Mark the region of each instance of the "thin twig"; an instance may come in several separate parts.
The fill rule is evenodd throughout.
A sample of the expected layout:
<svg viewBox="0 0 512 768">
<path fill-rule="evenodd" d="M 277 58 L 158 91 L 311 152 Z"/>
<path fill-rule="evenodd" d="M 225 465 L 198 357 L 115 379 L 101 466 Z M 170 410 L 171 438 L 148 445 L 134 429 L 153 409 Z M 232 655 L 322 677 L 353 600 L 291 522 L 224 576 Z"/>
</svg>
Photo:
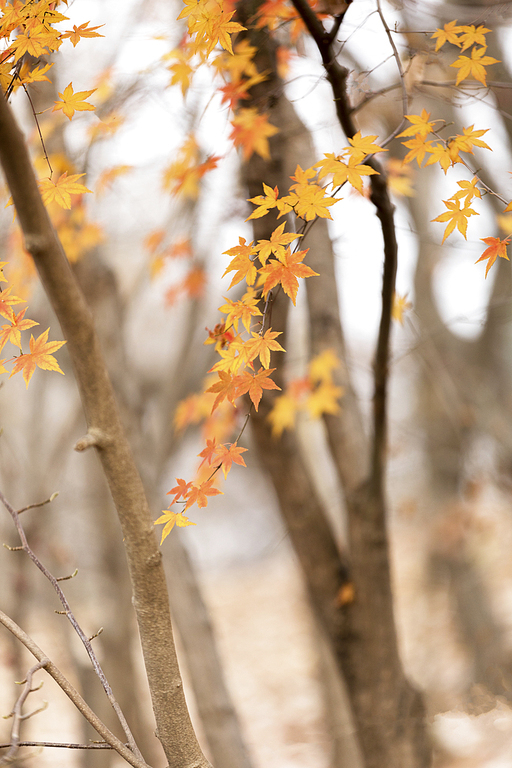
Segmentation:
<svg viewBox="0 0 512 768">
<path fill-rule="evenodd" d="M 384 147 L 394 139 L 401 130 L 405 122 L 405 116 L 408 111 L 408 97 L 405 79 L 405 75 L 399 53 L 392 37 L 392 35 L 381 8 L 381 4 L 380 0 L 377 0 L 377 11 L 387 36 L 392 49 L 399 73 L 402 92 L 402 119 L 400 123 L 385 140 L 379 145 Z"/>
<path fill-rule="evenodd" d="M 66 615 L 83 644 L 90 658 L 92 665 L 119 720 L 134 754 L 143 760 L 142 755 L 139 750 L 123 713 L 115 697 L 93 649 L 89 639 L 79 624 L 66 598 L 57 578 L 45 567 L 30 547 L 18 514 L 0 490 L 0 500 L 10 514 L 19 535 L 23 549 L 37 567 L 51 583 L 64 609 L 61 613 Z"/>
<path fill-rule="evenodd" d="M 148 764 L 142 759 L 137 756 L 113 734 L 93 711 L 74 687 L 67 679 L 60 670 L 43 652 L 30 636 L 25 633 L 10 617 L 0 610 L 0 623 L 14 635 L 32 654 L 66 694 L 86 719 L 103 739 L 108 743 L 131 765 L 135 768 L 148 768 Z"/>
<path fill-rule="evenodd" d="M 380 164 L 373 156 L 365 161 L 378 173 L 370 177 L 371 191 L 371 200 L 375 206 L 377 215 L 380 220 L 384 242 L 384 268 L 382 290 L 382 305 L 377 344 L 374 361 L 373 433 L 370 472 L 370 485 L 376 495 L 382 496 L 385 464 L 385 452 L 387 440 L 387 395 L 389 364 L 389 344 L 391 324 L 391 316 L 395 286 L 397 263 L 397 245 L 393 217 L 394 207 L 391 202 L 386 179 Z M 323 25 L 306 0 L 292 0 L 293 4 L 301 16 L 317 46 L 329 81 L 332 87 L 338 120 L 347 138 L 353 138 L 356 132 L 346 88 L 348 70 L 340 65 L 333 57 L 331 47 Z"/>
<path fill-rule="evenodd" d="M 66 743 L 39 741 L 20 741 L 17 747 L 35 747 L 54 748 L 77 749 L 91 750 L 96 749 L 106 749 L 111 750 L 115 748 L 112 745 L 106 742 L 100 742 L 88 744 Z M 0 744 L 0 750 L 11 746 L 10 744 Z M 127 744 L 124 745 L 128 748 Z"/>
<path fill-rule="evenodd" d="M 16 702 L 10 715 L 13 719 L 13 724 L 11 730 L 11 736 L 8 753 L 0 758 L 0 766 L 6 766 L 15 762 L 20 746 L 20 737 L 21 723 L 29 718 L 41 710 L 41 708 L 32 712 L 27 714 L 23 714 L 23 706 L 30 693 L 36 690 L 32 688 L 32 679 L 34 674 L 45 665 L 40 661 L 28 670 L 24 683 L 23 689 Z"/>
</svg>

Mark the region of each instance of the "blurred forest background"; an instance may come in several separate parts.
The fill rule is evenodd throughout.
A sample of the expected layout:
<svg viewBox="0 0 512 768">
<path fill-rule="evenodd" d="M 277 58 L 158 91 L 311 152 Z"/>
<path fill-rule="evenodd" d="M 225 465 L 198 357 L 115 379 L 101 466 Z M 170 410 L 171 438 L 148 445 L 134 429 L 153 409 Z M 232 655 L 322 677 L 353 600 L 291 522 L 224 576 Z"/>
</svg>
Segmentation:
<svg viewBox="0 0 512 768">
<path fill-rule="evenodd" d="M 39 82 L 29 89 L 53 166 L 87 176 L 82 181 L 97 194 L 79 198 L 58 224 L 63 243 L 93 310 L 122 411 L 156 518 L 176 477 L 194 476 L 203 428 L 194 400 L 214 360 L 204 327 L 214 329 L 227 289 L 225 252 L 242 236 L 253 240 L 247 198 L 261 193 L 261 160 L 242 162 L 228 142 L 229 113 L 208 73 L 200 72 L 184 97 L 178 84 L 167 89 L 184 27 L 177 20 L 181 4 L 160 0 L 73 2 L 68 9 L 72 20 L 103 24 L 104 39 L 91 39 L 57 56 L 59 89 Z M 423 691 L 440 768 L 495 768 L 512 765 L 512 399 L 511 275 L 509 262 L 500 259 L 485 282 L 479 236 L 512 234 L 512 214 L 503 216 L 488 195 L 466 241 L 457 235 L 441 248 L 441 227 L 432 223 L 450 186 L 439 170 L 402 166 L 403 146 L 393 141 L 384 160 L 394 197 L 399 245 L 398 294 L 411 305 L 394 326 L 388 495 L 395 614 L 406 675 Z M 322 422 L 300 415 L 295 430 L 272 442 L 264 404 L 243 435 L 248 469 L 236 469 L 206 511 L 190 514 L 197 526 L 173 532 L 162 546 L 188 695 L 207 753 L 227 765 L 273 768 L 361 768 L 345 688 L 338 678 L 330 647 L 315 617 L 303 558 L 293 545 L 293 509 L 284 510 L 295 472 L 307 480 L 307 503 L 323 508 L 342 552 L 347 538 L 344 505 Z M 154 767 L 166 765 L 151 722 L 120 532 L 95 455 L 71 450 L 84 431 L 82 411 L 64 347 L 58 358 L 66 377 L 37 372 L 26 393 L 22 377 L 4 381 L 0 393 L 0 489 L 18 507 L 60 494 L 50 505 L 25 513 L 24 523 L 33 547 L 56 575 L 78 572 L 65 591 L 90 635 L 105 627 L 94 646 L 143 752 Z M 487 183 L 510 200 L 512 106 L 509 3 L 397 2 L 383 7 L 402 54 L 412 114 L 425 109 L 460 133 L 463 125 L 493 129 L 486 137 L 494 153 L 475 151 L 474 163 Z M 347 362 L 364 422 L 370 410 L 372 358 L 380 309 L 382 243 L 373 208 L 366 197 L 346 192 L 329 225 L 312 227 L 306 246 L 333 250 Z M 293 23 L 281 23 L 276 36 L 291 52 L 259 87 L 276 101 L 287 98 L 279 133 L 293 164 L 306 166 L 347 144 L 335 120 L 332 95 L 310 38 L 294 35 Z M 339 61 L 350 70 L 350 93 L 359 129 L 385 138 L 400 122 L 402 105 L 398 74 L 372 0 L 354 0 L 340 31 Z M 55 598 L 26 557 L 0 549 L 3 608 L 53 654 L 96 711 L 110 723 L 107 703 L 83 651 L 56 610 Z M 453 53 L 434 53 L 433 30 L 452 20 L 490 27 L 488 54 L 497 59 L 488 86 L 454 87 Z M 40 696 L 51 704 L 26 726 L 31 739 L 80 741 L 93 737 L 48 680 Z M 8 209 L 1 216 L 1 243 L 31 298 L 31 317 L 60 337 Z M 286 357 L 281 383 L 303 377 L 312 352 L 306 291 L 301 288 L 296 308 L 286 308 Z M 0 702 L 7 715 L 28 662 L 14 639 L 0 633 Z M 92 99 L 98 110 L 73 121 L 47 111 L 70 80 L 76 90 L 98 87 Z M 110 753 L 45 750 L 25 763 L 43 766 L 107 766 L 120 760 Z M 203 162 L 213 155 L 222 157 L 214 171 L 179 185 L 177 166 L 190 152 Z M 43 162 L 29 102 L 20 92 L 13 101 L 33 144 L 38 168 Z M 0 540 L 15 545 L 15 533 L 7 515 L 0 515 Z M 296 456 L 295 470 L 284 464 L 269 472 L 269 455 Z M 9 741 L 9 723 L 0 723 L 0 742 Z M 222 751 L 236 742 L 239 750 L 232 759 Z M 183 148 L 192 130 L 198 146 Z"/>
</svg>

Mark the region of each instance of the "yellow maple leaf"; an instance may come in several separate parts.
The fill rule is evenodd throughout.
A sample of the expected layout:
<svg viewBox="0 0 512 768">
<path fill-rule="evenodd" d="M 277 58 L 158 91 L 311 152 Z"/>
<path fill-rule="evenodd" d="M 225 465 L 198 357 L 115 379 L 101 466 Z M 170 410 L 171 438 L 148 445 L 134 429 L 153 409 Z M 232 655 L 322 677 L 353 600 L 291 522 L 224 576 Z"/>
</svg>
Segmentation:
<svg viewBox="0 0 512 768">
<path fill-rule="evenodd" d="M 233 129 L 229 137 L 233 142 L 236 147 L 241 147 L 244 161 L 248 160 L 254 152 L 260 155 L 264 160 L 270 160 L 270 153 L 268 139 L 280 131 L 277 127 L 269 123 L 267 113 L 259 113 L 255 107 L 241 108 L 231 122 Z"/>
<path fill-rule="evenodd" d="M 334 350 L 330 348 L 320 353 L 311 359 L 308 368 L 308 379 L 314 384 L 321 382 L 332 382 L 332 373 L 336 368 L 340 367 L 340 361 Z"/>
<path fill-rule="evenodd" d="M 154 525 L 164 524 L 160 544 L 161 546 L 168 535 L 169 535 L 175 524 L 179 527 L 184 527 L 193 525 L 197 525 L 191 521 L 180 512 L 175 512 L 170 509 L 162 510 L 162 514 L 154 523 Z"/>
<path fill-rule="evenodd" d="M 90 97 L 97 89 L 93 89 L 88 91 L 75 92 L 73 91 L 72 82 L 64 89 L 63 93 L 58 93 L 62 100 L 56 102 L 52 110 L 54 112 L 62 109 L 63 113 L 71 120 L 76 110 L 77 111 L 94 111 L 96 108 L 85 100 Z"/>
<path fill-rule="evenodd" d="M 463 236 L 466 238 L 467 225 L 469 216 L 479 214 L 465 204 L 461 209 L 461 202 L 459 199 L 443 201 L 448 210 L 431 221 L 448 222 L 442 241 L 443 243 L 455 228 L 456 226 Z"/>
<path fill-rule="evenodd" d="M 389 151 L 380 147 L 375 143 L 376 135 L 362 136 L 359 130 L 353 137 L 348 139 L 351 146 L 345 148 L 349 155 L 359 162 L 367 155 L 387 151 Z"/>
<path fill-rule="evenodd" d="M 395 293 L 393 298 L 392 313 L 392 318 L 398 322 L 403 326 L 403 319 L 404 313 L 412 309 L 412 303 L 407 300 L 407 294 L 402 296 Z"/>
<path fill-rule="evenodd" d="M 435 51 L 437 51 L 447 42 L 460 47 L 461 43 L 459 37 L 465 27 L 461 26 L 457 26 L 457 21 L 455 20 L 444 25 L 444 29 L 437 29 L 431 37 L 433 39 L 437 39 Z"/>
<path fill-rule="evenodd" d="M 485 67 L 500 61 L 490 56 L 485 56 L 486 46 L 479 48 L 473 48 L 471 52 L 471 57 L 460 55 L 458 59 L 449 66 L 459 68 L 456 81 L 456 85 L 468 77 L 472 76 L 484 85 L 486 85 L 486 72 Z"/>
<path fill-rule="evenodd" d="M 62 39 L 69 38 L 73 45 L 75 47 L 81 38 L 105 37 L 95 31 L 105 25 L 101 25 L 92 27 L 88 26 L 90 22 L 86 22 L 78 26 L 73 25 L 73 30 L 62 33 Z"/>
<path fill-rule="evenodd" d="M 39 188 L 45 205 L 54 202 L 64 209 L 71 209 L 71 195 L 79 195 L 92 192 L 82 184 L 78 183 L 78 179 L 86 174 L 75 174 L 68 176 L 66 170 L 55 183 L 50 179 L 39 181 Z"/>
<path fill-rule="evenodd" d="M 297 401 L 285 393 L 275 398 L 274 405 L 267 417 L 271 424 L 273 437 L 279 438 L 285 429 L 292 429 L 295 424 L 295 420 L 298 409 Z"/>
<path fill-rule="evenodd" d="M 405 118 L 411 122 L 411 126 L 405 129 L 402 133 L 398 134 L 397 138 L 402 137 L 413 136 L 425 138 L 433 131 L 436 120 L 430 122 L 430 113 L 428 113 L 423 108 L 421 116 L 415 115 L 406 115 Z"/>
<path fill-rule="evenodd" d="M 36 367 L 47 370 L 63 373 L 52 353 L 56 351 L 66 343 L 65 341 L 59 341 L 47 342 L 48 336 L 49 328 L 36 339 L 31 334 L 30 345 L 30 353 L 23 354 L 16 358 L 10 378 L 16 373 L 23 369 L 23 376 L 27 387 Z"/>
<path fill-rule="evenodd" d="M 337 414 L 340 410 L 339 400 L 343 394 L 344 391 L 342 387 L 335 386 L 331 382 L 325 381 L 320 384 L 307 398 L 306 403 L 306 407 L 312 418 L 318 418 L 323 414 Z"/>
</svg>

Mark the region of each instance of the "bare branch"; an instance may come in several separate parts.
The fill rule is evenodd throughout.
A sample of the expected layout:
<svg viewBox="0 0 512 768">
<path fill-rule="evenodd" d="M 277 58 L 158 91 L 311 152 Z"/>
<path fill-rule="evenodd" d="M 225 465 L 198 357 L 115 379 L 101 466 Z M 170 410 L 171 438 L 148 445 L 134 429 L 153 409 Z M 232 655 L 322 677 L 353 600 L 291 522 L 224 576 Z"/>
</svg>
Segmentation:
<svg viewBox="0 0 512 768">
<path fill-rule="evenodd" d="M 20 746 L 20 735 L 21 723 L 46 707 L 40 708 L 28 714 L 23 715 L 23 706 L 30 693 L 37 689 L 32 689 L 32 679 L 34 674 L 45 665 L 40 661 L 28 670 L 23 689 L 16 702 L 9 716 L 13 718 L 13 724 L 11 730 L 11 736 L 8 753 L 0 758 L 0 766 L 5 766 L 14 763 Z"/>
<path fill-rule="evenodd" d="M 65 610 L 56 612 L 66 615 L 83 644 L 88 654 L 95 672 L 99 678 L 107 696 L 122 726 L 132 750 L 139 758 L 143 759 L 120 707 L 114 696 L 111 688 L 87 636 L 79 624 L 59 584 L 59 579 L 55 578 L 41 562 L 29 545 L 17 511 L 10 504 L 0 490 L 0 500 L 11 516 L 18 532 L 22 544 L 22 548 L 27 554 L 37 567 L 50 582 L 54 588 Z"/>
<path fill-rule="evenodd" d="M 56 682 L 100 736 L 131 765 L 135 768 L 149 768 L 144 760 L 139 758 L 109 730 L 91 709 L 71 683 L 65 677 L 60 670 L 43 652 L 39 647 L 13 620 L 0 610 L 0 623 L 14 635 L 32 654 L 40 663 L 40 668 L 44 668 Z"/>
</svg>

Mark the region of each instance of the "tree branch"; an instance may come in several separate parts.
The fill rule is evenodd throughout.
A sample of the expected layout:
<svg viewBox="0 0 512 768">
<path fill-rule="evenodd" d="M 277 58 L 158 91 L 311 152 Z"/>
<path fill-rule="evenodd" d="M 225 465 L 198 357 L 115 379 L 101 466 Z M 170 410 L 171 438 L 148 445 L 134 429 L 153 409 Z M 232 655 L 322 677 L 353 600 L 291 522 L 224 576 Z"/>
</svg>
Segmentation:
<svg viewBox="0 0 512 768">
<path fill-rule="evenodd" d="M 22 548 L 36 566 L 51 583 L 64 609 L 64 612 L 84 646 L 90 659 L 91 663 L 116 714 L 128 740 L 130 748 L 134 754 L 142 760 L 143 757 L 139 750 L 123 713 L 113 694 L 111 687 L 92 647 L 90 640 L 84 632 L 71 609 L 57 578 L 53 576 L 34 553 L 29 544 L 18 513 L 7 500 L 0 490 L 0 500 L 11 516 L 15 525 L 22 544 Z"/>
<path fill-rule="evenodd" d="M 147 675 L 157 724 L 157 731 L 171 768 L 205 768 L 209 765 L 198 744 L 187 709 L 173 640 L 168 598 L 160 550 L 157 545 L 153 523 L 140 477 L 123 429 L 91 314 L 43 205 L 23 136 L 4 97 L 0 101 L 0 159 L 12 196 L 24 237 L 26 248 L 33 257 L 44 287 L 56 313 L 67 341 L 67 346 L 73 365 L 89 430 L 96 429 L 107 437 L 102 448 L 96 447 L 120 519 L 131 579 L 134 606 L 138 623 Z"/>
<path fill-rule="evenodd" d="M 122 743 L 104 724 L 90 708 L 78 692 L 57 667 L 36 644 L 13 620 L 0 610 L 0 623 L 14 635 L 30 652 L 40 662 L 39 666 L 45 669 L 74 704 L 77 708 L 103 739 L 131 765 L 135 768 L 148 768 L 147 763 L 134 755 L 129 748 Z"/>
</svg>

